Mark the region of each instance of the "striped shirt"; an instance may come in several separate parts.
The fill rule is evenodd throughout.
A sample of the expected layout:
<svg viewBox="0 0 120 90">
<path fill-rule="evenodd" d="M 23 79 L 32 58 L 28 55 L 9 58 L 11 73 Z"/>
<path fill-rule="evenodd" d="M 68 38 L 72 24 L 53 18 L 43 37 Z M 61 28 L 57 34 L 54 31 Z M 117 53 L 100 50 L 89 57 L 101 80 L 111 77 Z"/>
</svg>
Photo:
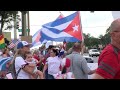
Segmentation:
<svg viewBox="0 0 120 90">
<path fill-rule="evenodd" d="M 120 79 L 120 62 L 119 64 L 120 58 L 120 50 L 117 50 L 118 54 L 116 54 L 114 50 L 117 48 L 113 48 L 113 47 L 110 43 L 102 52 L 100 56 L 99 57 L 98 63 L 98 67 L 96 71 L 96 73 L 100 75 L 106 79 Z"/>
</svg>

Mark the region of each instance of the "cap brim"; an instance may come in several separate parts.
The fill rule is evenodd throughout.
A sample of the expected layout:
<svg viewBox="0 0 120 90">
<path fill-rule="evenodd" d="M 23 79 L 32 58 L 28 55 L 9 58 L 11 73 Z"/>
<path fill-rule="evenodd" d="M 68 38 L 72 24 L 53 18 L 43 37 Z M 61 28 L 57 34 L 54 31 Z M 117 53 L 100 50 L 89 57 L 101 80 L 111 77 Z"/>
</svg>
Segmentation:
<svg viewBox="0 0 120 90">
<path fill-rule="evenodd" d="M 24 46 L 29 46 L 31 48 L 32 47 L 32 43 L 27 43 L 29 44 Z"/>
</svg>

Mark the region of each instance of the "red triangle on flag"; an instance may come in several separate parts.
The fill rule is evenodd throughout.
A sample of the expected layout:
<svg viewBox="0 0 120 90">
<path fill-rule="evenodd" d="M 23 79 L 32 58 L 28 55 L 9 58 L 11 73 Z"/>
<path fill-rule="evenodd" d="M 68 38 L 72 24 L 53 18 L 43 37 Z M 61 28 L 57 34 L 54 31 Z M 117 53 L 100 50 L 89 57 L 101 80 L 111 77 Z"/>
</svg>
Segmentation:
<svg viewBox="0 0 120 90">
<path fill-rule="evenodd" d="M 38 42 L 39 42 L 41 37 L 40 32 L 39 32 L 37 36 L 35 41 Z"/>
<path fill-rule="evenodd" d="M 69 25 L 64 31 L 65 32 L 71 35 L 81 41 L 82 39 L 82 33 L 81 28 L 82 30 L 81 25 L 79 15 L 79 14 L 78 12 L 76 16 Z"/>
</svg>

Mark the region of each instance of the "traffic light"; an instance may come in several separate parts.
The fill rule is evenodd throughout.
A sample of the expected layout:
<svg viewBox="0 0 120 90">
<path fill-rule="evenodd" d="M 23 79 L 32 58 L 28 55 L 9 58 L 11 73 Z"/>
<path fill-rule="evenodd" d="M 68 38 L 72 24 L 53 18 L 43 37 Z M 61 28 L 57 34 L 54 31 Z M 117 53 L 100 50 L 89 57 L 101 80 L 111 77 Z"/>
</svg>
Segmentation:
<svg viewBox="0 0 120 90">
<path fill-rule="evenodd" d="M 6 45 L 9 45 L 10 41 L 6 38 L 4 38 Z"/>
<path fill-rule="evenodd" d="M 17 20 L 16 25 L 16 29 L 19 29 L 19 22 Z"/>
</svg>

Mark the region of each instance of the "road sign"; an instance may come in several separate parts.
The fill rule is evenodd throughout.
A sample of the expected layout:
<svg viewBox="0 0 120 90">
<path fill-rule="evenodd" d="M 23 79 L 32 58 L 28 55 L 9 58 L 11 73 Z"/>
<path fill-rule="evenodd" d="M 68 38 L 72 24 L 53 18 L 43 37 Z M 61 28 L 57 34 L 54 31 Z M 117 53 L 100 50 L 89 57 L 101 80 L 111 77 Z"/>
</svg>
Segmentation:
<svg viewBox="0 0 120 90">
<path fill-rule="evenodd" d="M 18 29 L 18 32 L 22 32 L 22 29 Z M 26 28 L 26 32 L 29 32 L 31 30 L 27 29 Z"/>
</svg>

